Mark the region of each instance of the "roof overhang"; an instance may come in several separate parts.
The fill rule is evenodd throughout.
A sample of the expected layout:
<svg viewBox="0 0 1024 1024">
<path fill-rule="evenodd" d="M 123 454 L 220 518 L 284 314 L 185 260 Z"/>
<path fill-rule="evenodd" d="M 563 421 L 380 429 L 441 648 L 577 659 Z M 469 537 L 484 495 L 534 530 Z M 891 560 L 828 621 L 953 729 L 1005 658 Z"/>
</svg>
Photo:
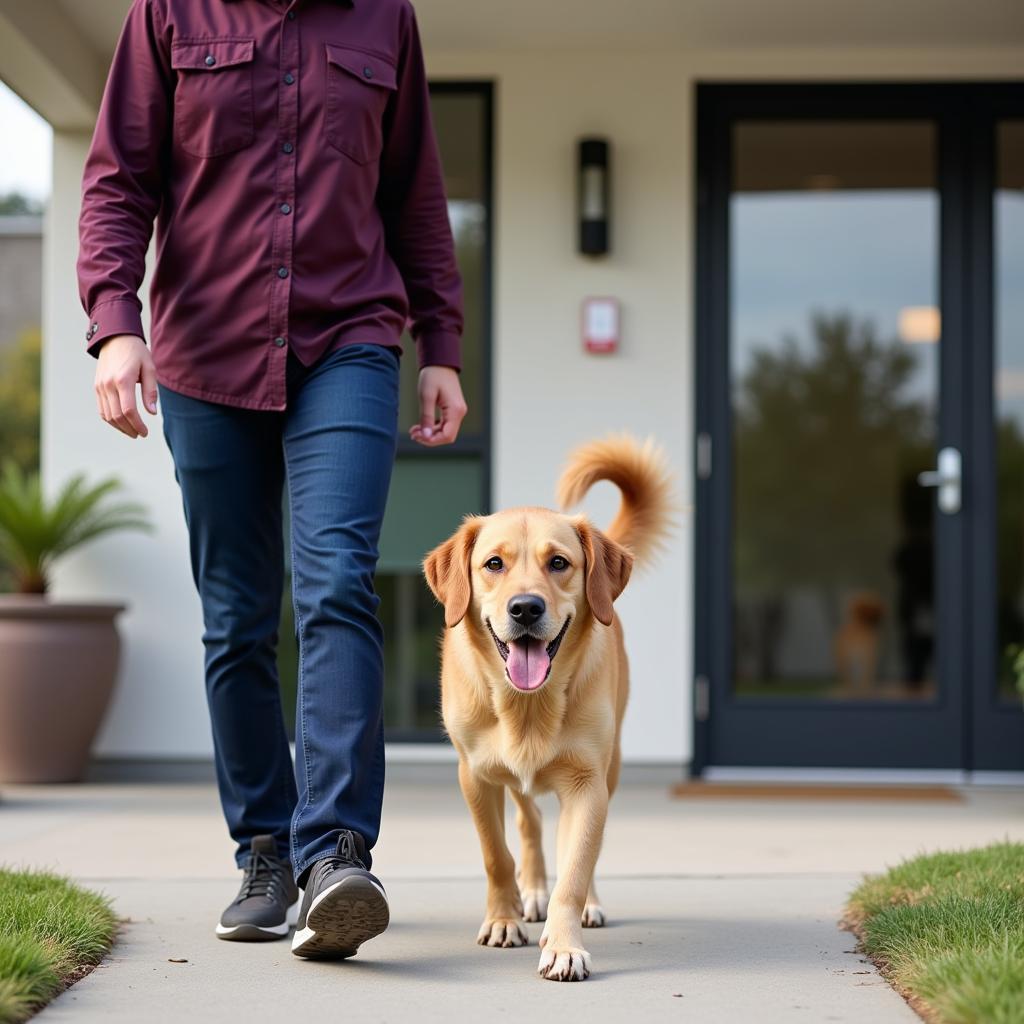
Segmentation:
<svg viewBox="0 0 1024 1024">
<path fill-rule="evenodd" d="M 418 17 L 427 51 L 454 54 L 523 52 L 612 54 L 625 51 L 698 52 L 808 50 L 921 51 L 1020 47 L 1024 42 L 1024 3 L 993 0 L 857 0 L 676 0 L 518 0 L 513 4 L 462 0 L 416 0 Z M 57 128 L 91 128 L 98 107 L 104 75 L 130 0 L 0 0 L 0 77 Z"/>
</svg>

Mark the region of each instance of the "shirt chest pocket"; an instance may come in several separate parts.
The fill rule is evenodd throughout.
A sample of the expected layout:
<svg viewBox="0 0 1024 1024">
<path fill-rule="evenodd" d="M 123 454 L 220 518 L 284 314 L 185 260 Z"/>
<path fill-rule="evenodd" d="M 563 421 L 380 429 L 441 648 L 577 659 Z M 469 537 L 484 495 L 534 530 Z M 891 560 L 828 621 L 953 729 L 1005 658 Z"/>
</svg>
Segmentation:
<svg viewBox="0 0 1024 1024">
<path fill-rule="evenodd" d="M 254 139 L 253 61 L 254 39 L 234 36 L 176 40 L 172 43 L 171 62 L 177 74 L 174 102 L 174 138 L 184 151 L 201 159 L 230 153 L 251 145 Z"/>
<path fill-rule="evenodd" d="M 365 164 L 379 158 L 383 145 L 383 119 L 388 100 L 397 87 L 395 66 L 381 56 L 335 44 L 326 44 L 326 74 L 324 130 L 328 143 L 357 163 Z"/>
</svg>

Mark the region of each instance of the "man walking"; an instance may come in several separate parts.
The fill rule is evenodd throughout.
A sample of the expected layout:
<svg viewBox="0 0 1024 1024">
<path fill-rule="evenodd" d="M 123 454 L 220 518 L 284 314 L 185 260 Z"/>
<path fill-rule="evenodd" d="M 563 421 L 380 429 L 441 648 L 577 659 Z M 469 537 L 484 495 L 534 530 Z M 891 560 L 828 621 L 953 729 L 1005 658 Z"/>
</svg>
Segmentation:
<svg viewBox="0 0 1024 1024">
<path fill-rule="evenodd" d="M 101 418 L 132 438 L 148 435 L 135 396 L 153 414 L 158 394 L 189 533 L 191 567 L 203 608 L 206 681 L 220 797 L 244 883 L 215 928 L 224 939 L 261 940 L 285 936 L 299 909 L 292 951 L 305 957 L 346 957 L 388 925 L 387 895 L 369 867 L 379 827 L 384 776 L 382 638 L 373 583 L 379 535 L 396 447 L 400 337 L 408 321 L 418 349 L 421 419 L 408 433 L 424 446 L 451 443 L 466 412 L 459 381 L 462 300 L 415 16 L 408 0 L 134 0 L 118 43 L 85 169 L 78 269 L 88 351 L 97 358 L 96 397 Z M 299 656 L 295 771 L 282 718 L 275 654 L 283 579 L 282 489 L 289 487 L 294 607 Z M 155 219 L 157 259 L 151 286 L 152 353 L 144 340 L 137 294 Z"/>
</svg>

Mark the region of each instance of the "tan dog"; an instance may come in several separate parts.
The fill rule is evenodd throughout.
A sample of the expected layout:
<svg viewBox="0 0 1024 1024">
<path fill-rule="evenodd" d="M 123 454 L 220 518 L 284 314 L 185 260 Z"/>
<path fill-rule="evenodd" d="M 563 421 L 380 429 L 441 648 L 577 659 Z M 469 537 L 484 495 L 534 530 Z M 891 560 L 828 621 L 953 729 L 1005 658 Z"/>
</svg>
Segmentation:
<svg viewBox="0 0 1024 1024">
<path fill-rule="evenodd" d="M 433 593 L 444 606 L 446 625 L 442 646 L 442 711 L 445 727 L 458 753 L 460 785 L 478 831 L 488 880 L 486 913 L 476 941 L 494 947 L 520 946 L 529 941 L 521 922 L 545 920 L 538 973 L 555 981 L 584 980 L 590 973 L 591 957 L 583 946 L 582 927 L 599 927 L 606 921 L 592 881 L 611 795 L 617 784 L 620 765 L 620 730 L 628 694 L 628 669 L 621 626 L 612 605 L 627 583 L 635 557 L 648 555 L 667 532 L 670 483 L 664 460 L 651 441 L 642 446 L 628 438 L 614 438 L 585 445 L 574 453 L 558 487 L 561 507 L 576 505 L 595 481 L 608 480 L 620 487 L 623 504 L 606 534 L 585 518 L 532 507 L 467 518 L 459 530 L 425 558 L 424 571 Z M 531 793 L 555 791 L 561 806 L 557 832 L 557 882 L 549 900 L 541 840 L 541 817 Z M 504 836 L 504 794 L 507 787 L 517 805 L 523 855 L 518 876 Z"/>
</svg>

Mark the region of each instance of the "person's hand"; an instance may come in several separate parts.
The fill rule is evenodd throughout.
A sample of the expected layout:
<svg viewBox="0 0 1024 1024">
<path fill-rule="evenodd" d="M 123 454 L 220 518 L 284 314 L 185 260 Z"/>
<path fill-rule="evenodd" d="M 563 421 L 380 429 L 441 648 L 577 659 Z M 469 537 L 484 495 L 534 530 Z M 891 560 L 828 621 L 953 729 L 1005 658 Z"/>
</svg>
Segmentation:
<svg viewBox="0 0 1024 1024">
<path fill-rule="evenodd" d="M 409 429 L 409 437 L 423 446 L 439 446 L 452 443 L 456 438 L 461 424 L 467 412 L 467 407 L 462 393 L 458 371 L 446 366 L 426 366 L 419 373 L 418 393 L 420 408 L 420 420 Z"/>
<path fill-rule="evenodd" d="M 99 350 L 95 380 L 95 391 L 99 413 L 104 420 L 131 438 L 148 436 L 148 430 L 139 413 L 136 400 L 136 386 L 141 384 L 143 401 L 150 415 L 156 413 L 157 387 L 154 366 L 149 348 L 140 337 L 133 335 L 115 335 L 105 340 Z"/>
</svg>

